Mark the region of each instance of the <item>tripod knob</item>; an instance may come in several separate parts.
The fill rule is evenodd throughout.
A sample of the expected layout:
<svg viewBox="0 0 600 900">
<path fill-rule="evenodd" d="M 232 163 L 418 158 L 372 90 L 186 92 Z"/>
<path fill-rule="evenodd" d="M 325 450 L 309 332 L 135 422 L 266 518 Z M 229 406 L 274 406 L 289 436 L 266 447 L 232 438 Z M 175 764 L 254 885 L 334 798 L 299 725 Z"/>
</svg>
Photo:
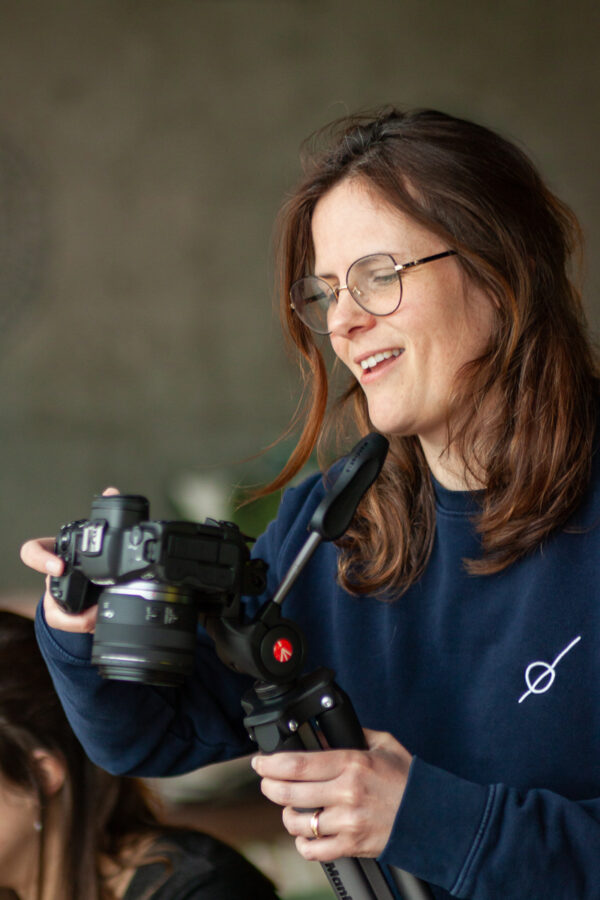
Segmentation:
<svg viewBox="0 0 600 900">
<path fill-rule="evenodd" d="M 305 640 L 300 627 L 290 620 L 282 618 L 280 607 L 268 600 L 251 623 L 240 623 L 232 619 L 207 618 L 204 624 L 208 632 L 215 642 L 215 649 L 221 661 L 234 670 L 250 675 L 261 681 L 277 684 L 285 684 L 295 679 L 302 669 L 305 653 Z"/>
<path fill-rule="evenodd" d="M 260 645 L 260 658 L 265 670 L 264 679 L 279 683 L 288 681 L 300 672 L 304 657 L 304 642 L 297 626 L 284 618 L 276 627 L 268 629 L 262 638 Z"/>
</svg>

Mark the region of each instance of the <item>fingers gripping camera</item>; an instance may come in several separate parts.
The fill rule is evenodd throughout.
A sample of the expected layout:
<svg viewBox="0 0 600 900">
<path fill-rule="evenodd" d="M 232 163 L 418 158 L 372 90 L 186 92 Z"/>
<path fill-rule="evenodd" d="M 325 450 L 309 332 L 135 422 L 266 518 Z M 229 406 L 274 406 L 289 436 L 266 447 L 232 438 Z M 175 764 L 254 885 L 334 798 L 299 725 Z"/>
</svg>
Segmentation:
<svg viewBox="0 0 600 900">
<path fill-rule="evenodd" d="M 166 684 L 179 684 L 191 670 L 199 615 L 239 618 L 241 595 L 258 595 L 265 589 L 266 566 L 263 560 L 251 560 L 246 540 L 233 523 L 208 521 L 202 524 L 188 522 L 150 521 L 148 499 L 138 495 L 100 496 L 93 501 L 90 520 L 80 520 L 64 526 L 56 539 L 56 553 L 65 561 L 64 575 L 50 579 L 50 592 L 63 609 L 74 614 L 98 602 L 99 610 L 91 660 L 106 677 Z"/>
</svg>

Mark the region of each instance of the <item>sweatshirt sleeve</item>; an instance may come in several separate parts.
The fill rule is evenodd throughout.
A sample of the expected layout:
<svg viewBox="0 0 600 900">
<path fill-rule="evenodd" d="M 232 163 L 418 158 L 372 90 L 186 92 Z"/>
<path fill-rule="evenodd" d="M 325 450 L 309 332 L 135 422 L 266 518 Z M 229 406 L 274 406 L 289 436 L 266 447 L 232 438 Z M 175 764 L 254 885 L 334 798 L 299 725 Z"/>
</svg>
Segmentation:
<svg viewBox="0 0 600 900">
<path fill-rule="evenodd" d="M 230 671 L 217 657 L 211 640 L 202 629 L 198 634 L 194 673 L 183 686 L 170 688 L 123 681 L 105 680 L 91 663 L 92 636 L 63 632 L 47 626 L 41 602 L 36 614 L 36 631 L 39 645 L 70 723 L 89 756 L 99 766 L 112 773 L 155 777 L 181 774 L 207 764 L 250 753 L 255 749 L 243 726 L 242 695 L 252 684 L 253 678 Z M 267 589 L 261 598 L 252 598 L 248 603 L 249 616 L 273 592 L 281 576 L 279 562 L 281 546 L 287 543 L 290 529 L 299 528 L 299 513 L 314 506 L 318 498 L 311 502 L 309 498 L 320 478 L 316 476 L 296 488 L 287 491 L 278 516 L 257 543 L 253 555 L 265 560 L 269 566 Z"/>
<path fill-rule="evenodd" d="M 225 668 L 216 656 L 209 639 L 199 634 L 194 675 L 183 686 L 170 688 L 123 681 L 104 680 L 90 661 L 92 638 L 88 635 L 76 635 L 53 629 L 46 624 L 41 602 L 36 615 L 36 630 L 41 651 L 45 658 L 70 724 L 90 757 L 96 764 L 112 773 L 145 776 L 176 775 L 207 764 L 251 752 L 252 746 L 243 728 L 240 698 L 252 681 Z"/>
<path fill-rule="evenodd" d="M 544 789 L 518 790 L 501 784 L 481 785 L 467 781 L 414 757 L 405 793 L 390 838 L 380 862 L 403 868 L 430 883 L 442 887 L 453 896 L 473 900 L 525 900 L 590 900 L 599 896 L 600 874 L 600 798 L 576 802 Z"/>
</svg>

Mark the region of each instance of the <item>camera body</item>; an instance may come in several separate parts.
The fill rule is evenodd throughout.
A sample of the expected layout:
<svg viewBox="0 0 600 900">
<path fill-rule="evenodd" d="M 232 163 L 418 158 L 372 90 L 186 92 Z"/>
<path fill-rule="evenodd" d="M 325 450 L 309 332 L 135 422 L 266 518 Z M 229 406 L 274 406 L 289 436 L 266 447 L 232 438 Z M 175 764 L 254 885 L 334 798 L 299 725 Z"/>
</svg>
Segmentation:
<svg viewBox="0 0 600 900">
<path fill-rule="evenodd" d="M 191 670 L 199 616 L 238 619 L 241 614 L 241 596 L 261 594 L 265 587 L 266 563 L 251 559 L 246 540 L 233 523 L 208 521 L 203 524 L 181 521 L 152 521 L 149 517 L 149 502 L 140 495 L 99 496 L 93 501 L 89 520 L 79 520 L 62 527 L 56 539 L 55 551 L 64 561 L 64 575 L 50 578 L 50 592 L 65 612 L 78 613 L 98 602 L 99 611 L 91 658 L 105 677 L 165 684 L 179 684 Z"/>
</svg>

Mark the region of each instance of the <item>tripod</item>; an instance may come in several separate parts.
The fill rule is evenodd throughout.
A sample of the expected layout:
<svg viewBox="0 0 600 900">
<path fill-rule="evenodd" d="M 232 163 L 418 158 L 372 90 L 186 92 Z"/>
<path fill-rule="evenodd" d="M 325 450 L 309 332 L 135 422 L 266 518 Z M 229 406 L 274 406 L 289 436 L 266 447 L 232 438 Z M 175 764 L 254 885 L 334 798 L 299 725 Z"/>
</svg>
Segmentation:
<svg viewBox="0 0 600 900">
<path fill-rule="evenodd" d="M 281 604 L 304 567 L 322 540 L 335 540 L 345 532 L 361 498 L 380 472 L 389 444 L 380 434 L 372 433 L 353 449 L 334 484 L 317 507 L 309 525 L 310 534 L 273 598 L 265 603 L 251 623 L 243 624 L 227 619 L 214 619 L 206 623 L 220 657 L 229 667 L 257 677 L 256 684 L 243 696 L 244 724 L 250 736 L 264 753 L 295 750 L 322 750 L 324 740 L 328 748 L 367 749 L 363 731 L 348 696 L 334 681 L 334 672 L 324 667 L 301 677 L 300 672 L 304 657 L 304 635 L 295 623 L 281 616 Z M 377 861 L 365 858 L 344 858 L 321 864 L 336 897 L 346 900 L 393 900 L 393 894 Z M 430 900 L 431 894 L 427 886 L 409 873 L 391 866 L 390 874 L 402 900 Z"/>
</svg>

